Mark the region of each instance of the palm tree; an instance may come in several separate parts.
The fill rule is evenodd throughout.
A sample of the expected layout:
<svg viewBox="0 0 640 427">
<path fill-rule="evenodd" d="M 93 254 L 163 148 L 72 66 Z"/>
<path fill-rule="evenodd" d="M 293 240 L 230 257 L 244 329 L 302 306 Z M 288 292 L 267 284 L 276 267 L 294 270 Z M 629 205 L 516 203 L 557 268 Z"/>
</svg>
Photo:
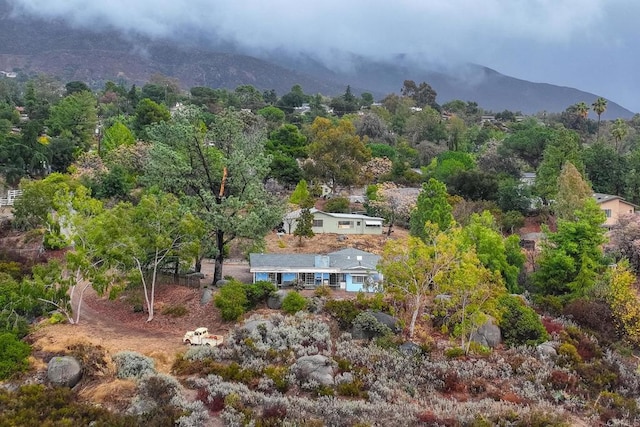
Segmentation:
<svg viewBox="0 0 640 427">
<path fill-rule="evenodd" d="M 616 142 L 616 150 L 620 155 L 620 146 L 623 139 L 628 135 L 629 127 L 622 119 L 618 118 L 614 123 L 611 129 L 611 133 L 614 138 Z"/>
<path fill-rule="evenodd" d="M 584 102 L 580 102 L 575 105 L 575 110 L 579 116 L 583 118 L 587 118 L 590 109 L 588 105 Z"/>
<path fill-rule="evenodd" d="M 599 97 L 594 101 L 592 105 L 593 111 L 597 114 L 598 118 L 597 133 L 597 139 L 599 139 L 600 122 L 601 116 L 606 110 L 607 106 L 607 100 L 601 97 Z"/>
</svg>

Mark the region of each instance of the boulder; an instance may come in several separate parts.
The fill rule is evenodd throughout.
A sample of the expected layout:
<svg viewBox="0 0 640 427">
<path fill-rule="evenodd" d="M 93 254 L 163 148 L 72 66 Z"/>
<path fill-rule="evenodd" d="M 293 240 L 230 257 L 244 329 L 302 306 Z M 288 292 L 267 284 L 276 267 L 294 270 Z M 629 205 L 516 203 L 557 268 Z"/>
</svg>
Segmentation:
<svg viewBox="0 0 640 427">
<path fill-rule="evenodd" d="M 557 351 L 555 347 L 557 344 L 551 341 L 547 341 L 547 342 L 542 343 L 537 346 L 536 349 L 539 355 L 543 357 L 554 358 L 557 356 Z"/>
<path fill-rule="evenodd" d="M 351 333 L 353 339 L 359 340 L 366 339 L 372 339 L 384 335 L 381 326 L 386 326 L 392 333 L 396 333 L 400 332 L 400 328 L 398 328 L 398 319 L 385 313 L 379 312 L 366 311 L 359 314 L 353 322 Z"/>
<path fill-rule="evenodd" d="M 397 333 L 401 332 L 401 328 L 398 326 L 399 320 L 391 315 L 378 311 L 374 311 L 370 313 L 382 324 L 387 326 L 392 332 Z"/>
<path fill-rule="evenodd" d="M 313 355 L 311 356 L 303 356 L 298 359 L 292 367 L 293 372 L 295 372 L 298 379 L 304 382 L 312 380 L 321 385 L 329 386 L 334 384 L 334 362 L 329 358 L 322 355 Z"/>
<path fill-rule="evenodd" d="M 47 373 L 47 378 L 53 385 L 57 386 L 74 387 L 80 380 L 82 376 L 82 369 L 80 364 L 74 357 L 68 356 L 59 356 L 51 359 L 48 364 Z"/>
<path fill-rule="evenodd" d="M 279 290 L 275 292 L 274 292 L 268 297 L 267 301 L 267 305 L 270 309 L 274 309 L 278 310 L 282 307 L 282 303 L 284 299 L 288 292 L 289 291 L 283 290 Z"/>
<path fill-rule="evenodd" d="M 221 287 L 226 284 L 230 283 L 230 281 L 225 279 L 219 279 L 215 284 L 216 287 Z"/>
<path fill-rule="evenodd" d="M 338 374 L 335 378 L 335 383 L 338 384 L 347 383 L 351 383 L 354 381 L 354 377 L 352 373 L 350 372 L 343 372 L 345 373 Z"/>
<path fill-rule="evenodd" d="M 412 342 L 406 342 L 399 346 L 399 350 L 403 353 L 409 356 L 416 356 L 422 354 L 422 348 L 418 345 Z"/>
<path fill-rule="evenodd" d="M 251 320 L 246 322 L 242 325 L 242 329 L 246 330 L 250 334 L 257 329 L 263 325 L 264 329 L 268 331 L 272 330 L 274 326 L 272 322 L 268 320 L 258 319 L 256 320 Z"/>
<path fill-rule="evenodd" d="M 205 305 L 209 303 L 213 298 L 213 289 L 206 287 L 204 289 L 203 287 L 200 303 L 201 305 Z"/>
<path fill-rule="evenodd" d="M 490 319 L 477 329 L 478 330 L 471 335 L 471 341 L 487 347 L 494 348 L 498 346 L 502 341 L 500 328 L 496 325 L 494 323 L 493 319 Z"/>
</svg>

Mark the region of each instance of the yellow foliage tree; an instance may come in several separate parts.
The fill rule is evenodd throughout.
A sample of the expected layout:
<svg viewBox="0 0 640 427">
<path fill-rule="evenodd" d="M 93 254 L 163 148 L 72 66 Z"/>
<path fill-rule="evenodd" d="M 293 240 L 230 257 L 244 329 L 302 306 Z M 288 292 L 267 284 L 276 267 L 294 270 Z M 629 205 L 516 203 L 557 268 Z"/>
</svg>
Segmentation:
<svg viewBox="0 0 640 427">
<path fill-rule="evenodd" d="M 624 261 L 612 267 L 611 268 L 607 298 L 617 324 L 620 329 L 631 342 L 637 345 L 640 345 L 640 299 L 634 285 L 637 280 L 629 268 L 628 262 Z"/>
</svg>

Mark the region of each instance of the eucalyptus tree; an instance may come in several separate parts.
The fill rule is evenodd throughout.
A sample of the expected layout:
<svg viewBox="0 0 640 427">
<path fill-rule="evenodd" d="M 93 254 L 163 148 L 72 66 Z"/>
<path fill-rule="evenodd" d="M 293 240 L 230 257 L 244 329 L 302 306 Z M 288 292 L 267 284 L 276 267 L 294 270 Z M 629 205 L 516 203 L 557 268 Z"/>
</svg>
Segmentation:
<svg viewBox="0 0 640 427">
<path fill-rule="evenodd" d="M 264 181 L 269 171 L 270 159 L 264 149 L 266 139 L 264 129 L 251 113 L 225 111 L 213 118 L 208 128 L 203 121 L 203 110 L 193 106 L 186 106 L 177 112 L 170 121 L 157 123 L 148 127 L 146 132 L 153 144 L 145 176 L 146 183 L 177 195 L 192 212 L 204 222 L 206 230 L 200 252 L 196 258 L 196 267 L 204 255 L 210 254 L 215 258 L 214 284 L 222 278 L 222 269 L 226 250 L 231 242 L 237 239 L 245 239 L 258 244 L 282 220 L 283 204 L 265 190 Z"/>
</svg>

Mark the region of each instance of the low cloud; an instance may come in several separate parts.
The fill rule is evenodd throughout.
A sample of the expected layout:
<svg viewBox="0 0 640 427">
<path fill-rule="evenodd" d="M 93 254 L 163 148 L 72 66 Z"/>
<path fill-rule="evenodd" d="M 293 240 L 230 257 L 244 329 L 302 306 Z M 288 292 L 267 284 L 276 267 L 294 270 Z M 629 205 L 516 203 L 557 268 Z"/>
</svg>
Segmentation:
<svg viewBox="0 0 640 427">
<path fill-rule="evenodd" d="M 108 2 L 79 0 L 9 0 L 15 13 L 46 18 L 64 19 L 75 26 L 85 28 L 114 28 L 130 34 L 139 34 L 156 38 L 184 38 L 197 34 L 200 40 L 231 43 L 255 54 L 276 50 L 308 54 L 333 67 L 344 64 L 344 52 L 385 60 L 401 52 L 417 60 L 439 64 L 475 62 L 520 76 L 553 82 L 564 81 L 572 76 L 562 70 L 572 68 L 570 61 L 593 69 L 593 57 L 612 49 L 635 57 L 635 19 L 640 11 L 640 3 L 635 0 L 407 0 L 367 0 L 304 2 L 284 0 L 239 0 L 231 1 L 192 0 L 188 2 L 176 0 L 112 0 Z M 587 84 L 595 82 L 594 70 L 586 70 L 576 81 Z M 547 74 L 535 74 L 537 68 Z"/>
</svg>

